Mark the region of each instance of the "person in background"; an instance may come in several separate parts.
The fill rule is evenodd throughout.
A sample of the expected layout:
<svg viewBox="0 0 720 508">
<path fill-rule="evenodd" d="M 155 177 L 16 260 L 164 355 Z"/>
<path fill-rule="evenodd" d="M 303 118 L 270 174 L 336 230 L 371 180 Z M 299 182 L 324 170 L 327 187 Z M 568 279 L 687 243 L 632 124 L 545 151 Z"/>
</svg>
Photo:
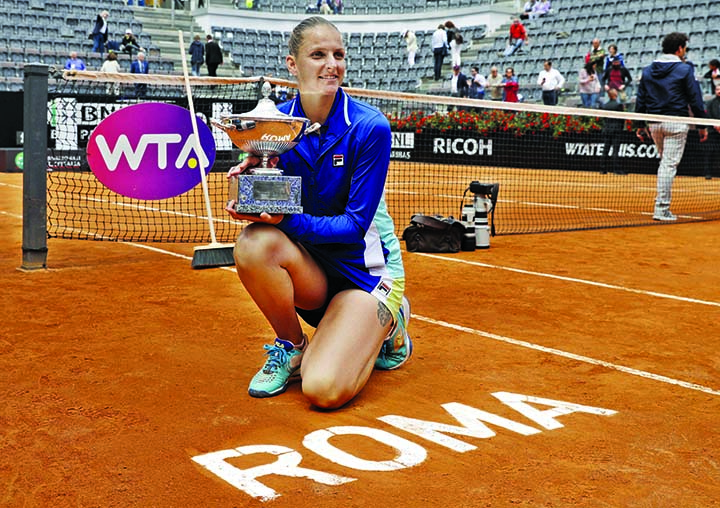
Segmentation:
<svg viewBox="0 0 720 508">
<path fill-rule="evenodd" d="M 478 66 L 475 65 L 471 67 L 471 76 L 469 82 L 469 97 L 476 99 L 484 99 L 485 95 L 485 90 L 487 85 L 487 81 L 484 76 L 480 74 Z"/>
<path fill-rule="evenodd" d="M 629 71 L 622 63 L 622 59 L 614 59 L 609 68 L 606 69 L 601 79 L 605 92 L 612 88 L 617 90 L 621 102 L 627 102 L 627 96 L 626 89 L 632 82 L 632 77 Z"/>
<path fill-rule="evenodd" d="M 527 32 L 524 26 L 517 17 L 515 18 L 512 23 L 509 30 L 508 44 L 505 52 L 505 56 L 510 56 L 520 49 L 523 45 L 527 43 Z"/>
<path fill-rule="evenodd" d="M 302 20 L 292 31 L 286 65 L 298 84 L 298 96 L 278 106 L 283 113 L 306 118 L 322 127 L 302 137 L 295 147 L 272 160 L 287 175 L 302 176 L 303 213 L 291 215 L 261 213 L 248 215 L 235 212 L 231 201 L 226 210 L 233 219 L 251 221 L 238 236 L 234 254 L 239 279 L 272 328 L 276 338 L 265 347 L 267 359 L 260 371 L 252 378 L 248 391 L 252 397 L 270 397 L 284 392 L 292 378 L 301 377 L 302 392 L 316 408 L 337 409 L 355 397 L 366 384 L 374 368 L 392 370 L 404 364 L 412 353 L 412 343 L 406 329 L 410 314 L 409 301 L 404 297 L 405 279 L 400 246 L 384 201 L 384 190 L 390 159 L 392 139 L 390 124 L 381 111 L 348 95 L 341 87 L 346 72 L 346 56 L 341 32 L 325 18 L 317 16 Z M 258 157 L 250 156 L 227 173 L 231 178 L 261 163 Z M 312 340 L 304 333 L 298 316 L 315 329 Z"/>
<path fill-rule="evenodd" d="M 103 53 L 109 36 L 108 29 L 108 23 L 109 13 L 107 10 L 103 10 L 97 15 L 90 37 L 93 41 L 93 45 L 92 52 L 99 53 Z"/>
<path fill-rule="evenodd" d="M 205 59 L 208 70 L 208 76 L 217 76 L 217 67 L 223 63 L 223 58 L 222 51 L 218 43 L 214 41 L 213 36 L 209 34 L 206 36 L 205 53 Z"/>
<path fill-rule="evenodd" d="M 559 93 L 564 85 L 565 81 L 564 77 L 557 70 L 552 67 L 552 60 L 545 60 L 544 64 L 544 69 L 540 72 L 536 83 L 542 88 L 542 100 L 545 105 L 557 105 Z"/>
<path fill-rule="evenodd" d="M 71 51 L 67 60 L 65 64 L 64 69 L 69 70 L 86 70 L 86 66 L 83 60 L 78 57 L 77 51 Z"/>
<path fill-rule="evenodd" d="M 450 43 L 451 63 L 452 66 L 461 66 L 461 54 L 463 47 L 463 37 L 458 31 Z"/>
<path fill-rule="evenodd" d="M 503 93 L 503 102 L 519 102 L 518 92 L 519 90 L 519 84 L 512 67 L 508 67 L 505 72 L 505 76 L 502 81 Z"/>
<path fill-rule="evenodd" d="M 603 118 L 603 139 L 604 143 L 603 166 L 602 174 L 606 174 L 611 170 L 614 174 L 623 175 L 627 173 L 620 169 L 619 160 L 619 156 L 621 136 L 624 129 L 625 123 L 625 119 L 607 118 Z M 602 105 L 602 109 L 608 111 L 622 112 L 625 111 L 624 105 L 618 101 L 618 90 L 610 88 L 607 92 L 608 100 Z"/>
<path fill-rule="evenodd" d="M 119 49 L 132 57 L 133 51 L 137 52 L 145 50 L 140 47 L 136 37 L 133 34 L 131 29 L 127 29 L 120 43 Z"/>
<path fill-rule="evenodd" d="M 188 52 L 191 56 L 191 64 L 192 74 L 195 76 L 200 76 L 200 69 L 204 62 L 205 47 L 201 41 L 201 38 L 199 34 L 196 34 L 193 39 L 193 41 L 190 45 Z"/>
<path fill-rule="evenodd" d="M 596 108 L 601 89 L 600 80 L 597 75 L 596 70 L 596 64 L 588 61 L 580 71 L 578 77 L 579 87 L 579 91 L 581 98 L 583 107 L 588 108 Z"/>
<path fill-rule="evenodd" d="M 402 36 L 406 43 L 407 56 L 408 66 L 412 68 L 415 64 L 415 59 L 418 48 L 417 38 L 415 33 L 411 30 L 405 30 L 402 35 Z"/>
<path fill-rule="evenodd" d="M 444 25 L 441 23 L 433 33 L 431 41 L 434 61 L 434 77 L 435 81 L 439 81 L 441 78 L 443 61 L 448 51 L 447 36 Z"/>
<path fill-rule="evenodd" d="M 491 101 L 492 100 L 500 101 L 503 100 L 503 76 L 499 74 L 497 67 L 493 66 L 490 70 L 490 74 L 488 76 L 486 80 L 486 88 L 489 92 Z"/>
<path fill-rule="evenodd" d="M 709 69 L 703 76 L 704 79 L 708 79 L 710 84 L 710 93 L 714 95 L 716 87 L 720 84 L 720 60 L 716 59 L 711 59 L 708 64 Z"/>
<path fill-rule="evenodd" d="M 712 179 L 713 169 L 717 170 L 720 166 L 720 126 L 708 127 L 708 136 L 704 152 L 704 175 L 707 180 Z M 720 119 L 720 84 L 715 86 L 715 93 L 713 98 L 706 103 L 706 108 L 709 118 L 716 119 Z"/>
<path fill-rule="evenodd" d="M 586 54 L 585 59 L 585 63 L 592 63 L 596 65 L 596 68 L 602 68 L 606 57 L 606 53 L 604 48 L 602 48 L 600 39 L 594 38 L 591 43 L 591 47 L 590 51 Z"/>
<path fill-rule="evenodd" d="M 688 44 L 687 34 L 673 31 L 662 39 L 662 55 L 651 64 L 643 69 L 642 76 L 638 86 L 635 111 L 641 113 L 688 117 L 691 110 L 695 117 L 706 118 L 705 105 L 694 75 L 693 67 L 684 62 Z M 652 140 L 656 145 L 661 158 L 657 174 L 657 189 L 653 217 L 656 221 L 674 221 L 678 219 L 670 210 L 672 185 L 685 148 L 689 127 L 688 123 L 668 122 L 651 123 L 649 129 L 643 124 L 637 125 L 636 136 L 644 142 L 648 137 L 648 129 Z M 701 126 L 698 130 L 701 143 L 707 140 L 707 129 Z"/>
<path fill-rule="evenodd" d="M 100 72 L 109 73 L 113 73 L 117 74 L 121 72 L 121 69 L 119 64 L 117 55 L 114 51 L 110 50 L 107 56 L 100 69 Z M 106 84 L 106 95 L 119 95 L 119 83 L 113 83 L 115 82 Z"/>
<path fill-rule="evenodd" d="M 149 74 L 149 68 L 148 64 L 145 60 L 145 53 L 141 51 L 137 53 L 136 60 L 131 63 L 130 73 L 135 74 Z M 147 93 L 147 83 L 135 83 L 135 93 L 136 97 L 141 98 L 145 97 Z"/>
<path fill-rule="evenodd" d="M 624 58 L 622 54 L 618 52 L 617 45 L 613 44 L 608 46 L 608 52 L 606 57 L 604 66 L 602 70 L 605 71 L 611 66 L 613 61 L 618 60 L 620 61 L 620 65 L 624 67 Z M 596 68 L 599 72 L 600 69 L 597 65 Z"/>
<path fill-rule="evenodd" d="M 466 75 L 461 72 L 461 67 L 456 64 L 453 68 L 453 73 L 451 77 L 450 82 L 451 95 L 454 97 L 468 97 L 469 92 L 468 79 Z"/>
</svg>

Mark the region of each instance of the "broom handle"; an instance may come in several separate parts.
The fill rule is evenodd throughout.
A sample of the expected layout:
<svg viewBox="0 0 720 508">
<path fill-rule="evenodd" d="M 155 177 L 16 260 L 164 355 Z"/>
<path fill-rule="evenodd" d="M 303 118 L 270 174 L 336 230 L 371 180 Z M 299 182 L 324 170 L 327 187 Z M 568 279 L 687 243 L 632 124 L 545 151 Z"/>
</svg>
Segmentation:
<svg viewBox="0 0 720 508">
<path fill-rule="evenodd" d="M 200 143 L 199 134 L 189 78 L 187 63 L 185 55 L 183 32 L 182 30 L 178 30 L 179 45 L 182 64 L 185 87 L 188 100 L 189 109 L 191 114 L 191 120 L 195 144 L 195 150 L 198 157 L 198 164 L 200 169 L 203 192 L 212 243 L 217 243 L 212 213 L 211 204 L 208 188 L 207 180 L 202 158 L 199 154 L 202 153 L 202 148 Z"/>
</svg>

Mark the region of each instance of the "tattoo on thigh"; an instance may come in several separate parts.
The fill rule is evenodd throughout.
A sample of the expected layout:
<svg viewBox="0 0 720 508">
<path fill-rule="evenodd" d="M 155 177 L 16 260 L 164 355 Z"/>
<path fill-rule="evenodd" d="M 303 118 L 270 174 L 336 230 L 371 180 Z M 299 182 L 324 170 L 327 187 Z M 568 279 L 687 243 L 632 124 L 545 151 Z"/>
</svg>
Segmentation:
<svg viewBox="0 0 720 508">
<path fill-rule="evenodd" d="M 377 315 L 381 326 L 385 326 L 391 322 L 392 316 L 390 312 L 384 304 L 378 301 L 378 306 Z"/>
</svg>

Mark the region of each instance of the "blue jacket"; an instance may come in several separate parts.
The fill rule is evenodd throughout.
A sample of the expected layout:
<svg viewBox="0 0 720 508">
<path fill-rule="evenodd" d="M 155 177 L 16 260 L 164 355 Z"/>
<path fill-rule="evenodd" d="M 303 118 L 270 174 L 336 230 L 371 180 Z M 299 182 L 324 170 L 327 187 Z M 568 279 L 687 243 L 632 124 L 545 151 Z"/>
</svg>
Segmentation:
<svg viewBox="0 0 720 508">
<path fill-rule="evenodd" d="M 394 226 L 384 203 L 384 188 L 390 161 L 391 133 L 389 122 L 379 110 L 365 103 L 352 98 L 339 89 L 327 120 L 320 130 L 303 137 L 295 148 L 281 155 L 278 166 L 286 175 L 302 176 L 302 198 L 303 214 L 286 215 L 277 227 L 290 237 L 301 242 L 316 259 L 332 274 L 344 276 L 366 291 L 374 293 L 386 283 L 392 285 L 392 280 L 404 277 L 399 242 L 394 232 Z M 294 116 L 305 117 L 299 96 L 278 106 L 281 111 Z"/>
<path fill-rule="evenodd" d="M 693 66 L 681 61 L 677 56 L 664 54 L 643 70 L 642 77 L 638 86 L 635 111 L 641 113 L 667 115 L 689 117 L 688 105 L 692 111 L 695 117 L 705 118 L 706 114 L 701 92 L 694 75 Z"/>
</svg>

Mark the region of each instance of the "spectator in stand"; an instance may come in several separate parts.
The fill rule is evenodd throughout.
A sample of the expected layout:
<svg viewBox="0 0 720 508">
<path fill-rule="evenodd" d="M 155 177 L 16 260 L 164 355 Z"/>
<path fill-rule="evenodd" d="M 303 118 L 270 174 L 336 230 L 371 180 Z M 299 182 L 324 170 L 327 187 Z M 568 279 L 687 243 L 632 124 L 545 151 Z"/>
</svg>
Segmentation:
<svg viewBox="0 0 720 508">
<path fill-rule="evenodd" d="M 605 64 L 603 68 L 603 72 L 609 68 L 614 60 L 619 60 L 622 66 L 624 67 L 624 59 L 622 54 L 618 52 L 618 47 L 614 44 L 608 45 L 608 52 L 605 60 Z M 599 73 L 600 68 L 596 66 Z"/>
<path fill-rule="evenodd" d="M 217 67 L 223 63 L 223 58 L 222 51 L 218 43 L 214 41 L 212 35 L 208 34 L 206 38 L 205 52 L 206 56 L 206 63 L 208 70 L 208 75 L 213 77 L 217 76 Z"/>
<path fill-rule="evenodd" d="M 503 76 L 499 74 L 497 67 L 493 66 L 486 80 L 486 89 L 489 90 L 490 98 L 492 100 L 500 101 L 503 100 L 504 87 L 503 86 Z"/>
<path fill-rule="evenodd" d="M 532 11 L 535 3 L 536 3 L 536 0 L 528 0 L 524 5 L 523 9 L 523 13 L 520 15 L 524 14 L 525 16 L 524 20 L 525 19 L 527 19 Z"/>
<path fill-rule="evenodd" d="M 588 108 L 595 108 L 597 105 L 601 89 L 600 80 L 596 72 L 596 65 L 591 62 L 587 62 L 579 72 L 579 91 L 581 98 L 583 107 Z"/>
<path fill-rule="evenodd" d="M 103 53 L 108 39 L 108 25 L 109 11 L 104 10 L 97 15 L 95 23 L 90 36 L 93 41 L 93 45 L 92 52 Z"/>
<path fill-rule="evenodd" d="M 601 80 L 605 91 L 612 89 L 617 89 L 620 99 L 623 103 L 627 101 L 626 87 L 632 83 L 632 77 L 627 68 L 622 65 L 622 60 L 618 59 L 614 59 L 610 67 L 605 70 Z"/>
<path fill-rule="evenodd" d="M 717 171 L 720 166 L 720 126 L 708 127 L 709 133 L 704 155 L 704 173 L 707 180 L 712 179 L 713 165 Z M 706 103 L 706 108 L 709 118 L 716 119 L 720 119 L 720 84 L 715 86 L 715 94 L 713 98 Z"/>
<path fill-rule="evenodd" d="M 431 42 L 432 46 L 434 61 L 434 77 L 435 81 L 439 81 L 441 78 L 442 67 L 444 58 L 447 54 L 448 48 L 447 37 L 444 24 L 440 24 L 433 34 Z"/>
<path fill-rule="evenodd" d="M 536 0 L 534 4 L 530 13 L 525 13 L 521 14 L 520 19 L 535 19 L 547 15 L 551 9 L 551 0 Z"/>
<path fill-rule="evenodd" d="M 517 17 L 515 18 L 512 23 L 509 30 L 508 44 L 505 52 L 505 56 L 510 56 L 520 49 L 523 45 L 527 43 L 527 32 L 524 26 Z"/>
<path fill-rule="evenodd" d="M 720 85 L 720 60 L 716 59 L 709 60 L 708 66 L 710 70 L 703 75 L 703 79 L 710 79 L 710 93 L 714 95 L 717 86 Z"/>
<path fill-rule="evenodd" d="M 626 174 L 619 166 L 619 154 L 621 137 L 625 124 L 625 119 L 607 118 L 603 118 L 603 137 L 604 143 L 603 166 L 602 173 L 605 174 L 611 171 L 615 174 L 623 175 Z M 608 111 L 622 112 L 625 111 L 624 105 L 617 100 L 618 96 L 618 91 L 612 88 L 607 90 L 608 100 L 602 105 L 602 109 Z"/>
<path fill-rule="evenodd" d="M 114 51 L 110 50 L 107 56 L 100 69 L 100 72 L 108 73 L 112 73 L 119 74 L 121 70 L 117 57 L 117 55 Z M 119 83 L 108 83 L 106 86 L 106 95 L 119 95 Z"/>
<path fill-rule="evenodd" d="M 188 52 L 191 56 L 191 67 L 193 76 L 200 76 L 200 69 L 204 62 L 205 47 L 201 41 L 201 38 L 199 34 L 195 34 L 193 41 L 190 45 Z"/>
<path fill-rule="evenodd" d="M 605 49 L 601 47 L 601 42 L 597 37 L 592 40 L 590 51 L 586 54 L 585 59 L 585 63 L 591 62 L 596 65 L 596 68 L 601 68 L 605 60 L 606 54 Z"/>
<path fill-rule="evenodd" d="M 140 47 L 138 42 L 131 29 L 127 29 L 120 43 L 119 49 L 132 57 L 133 51 L 137 52 L 145 50 Z"/>
<path fill-rule="evenodd" d="M 332 13 L 331 0 L 318 0 L 318 8 L 321 14 L 325 15 L 329 15 Z"/>
<path fill-rule="evenodd" d="M 557 105 L 559 94 L 565 83 L 565 79 L 557 70 L 552 67 L 552 60 L 545 60 L 544 65 L 544 69 L 540 73 L 537 80 L 537 84 L 542 87 L 542 97 L 544 105 Z"/>
<path fill-rule="evenodd" d="M 664 36 L 662 43 L 663 54 L 650 65 L 644 68 L 638 86 L 635 111 L 641 113 L 688 117 L 691 110 L 694 117 L 706 118 L 705 105 L 691 65 L 684 62 L 688 41 L 687 34 L 674 32 Z M 669 121 L 651 123 L 649 127 L 651 138 L 656 145 L 661 158 L 657 173 L 657 191 L 653 219 L 659 221 L 674 221 L 678 219 L 670 210 L 672 185 L 685 148 L 689 128 L 688 124 Z M 644 124 L 637 127 L 636 135 L 643 141 L 647 139 L 648 129 Z M 701 143 L 707 140 L 707 129 L 699 126 L 698 130 Z"/>
<path fill-rule="evenodd" d="M 461 66 L 461 55 L 463 44 L 463 39 L 462 35 L 458 32 L 456 32 L 454 38 L 450 43 L 451 63 L 453 67 L 457 66 Z"/>
<path fill-rule="evenodd" d="M 71 51 L 67 60 L 65 64 L 64 69 L 69 70 L 80 70 L 78 71 L 86 70 L 86 66 L 83 60 L 78 57 L 77 51 Z"/>
<path fill-rule="evenodd" d="M 418 48 L 417 38 L 415 34 L 412 30 L 405 30 L 402 35 L 403 39 L 405 40 L 406 44 L 408 66 L 412 68 L 415 64 L 415 59 Z"/>
<path fill-rule="evenodd" d="M 519 102 L 518 93 L 519 88 L 519 84 L 515 75 L 514 74 L 514 70 L 512 67 L 508 67 L 505 72 L 505 77 L 503 78 L 501 86 L 503 87 L 503 101 L 508 102 Z"/>
<path fill-rule="evenodd" d="M 342 14 L 343 12 L 343 6 L 344 8 L 343 0 L 333 0 L 332 3 L 333 13 L 336 14 Z"/>
<path fill-rule="evenodd" d="M 135 61 L 133 61 L 130 68 L 130 72 L 133 74 L 149 74 L 149 68 L 148 64 L 145 60 L 145 52 L 138 52 Z M 145 97 L 147 93 L 147 83 L 136 83 L 135 86 L 135 93 L 136 97 L 141 98 Z"/>
<path fill-rule="evenodd" d="M 453 73 L 450 81 L 451 95 L 454 97 L 468 97 L 469 92 L 468 79 L 461 71 L 461 67 L 456 64 L 453 68 Z"/>
<path fill-rule="evenodd" d="M 459 30 L 452 21 L 447 20 L 444 24 L 444 27 L 446 32 L 447 44 L 449 48 L 451 43 L 455 38 L 456 34 L 458 34 Z"/>
<path fill-rule="evenodd" d="M 471 67 L 471 76 L 469 82 L 469 97 L 475 99 L 484 99 L 487 82 L 484 76 L 480 74 L 478 66 L 475 65 Z M 495 67 L 495 71 L 497 74 L 497 70 Z"/>
</svg>

